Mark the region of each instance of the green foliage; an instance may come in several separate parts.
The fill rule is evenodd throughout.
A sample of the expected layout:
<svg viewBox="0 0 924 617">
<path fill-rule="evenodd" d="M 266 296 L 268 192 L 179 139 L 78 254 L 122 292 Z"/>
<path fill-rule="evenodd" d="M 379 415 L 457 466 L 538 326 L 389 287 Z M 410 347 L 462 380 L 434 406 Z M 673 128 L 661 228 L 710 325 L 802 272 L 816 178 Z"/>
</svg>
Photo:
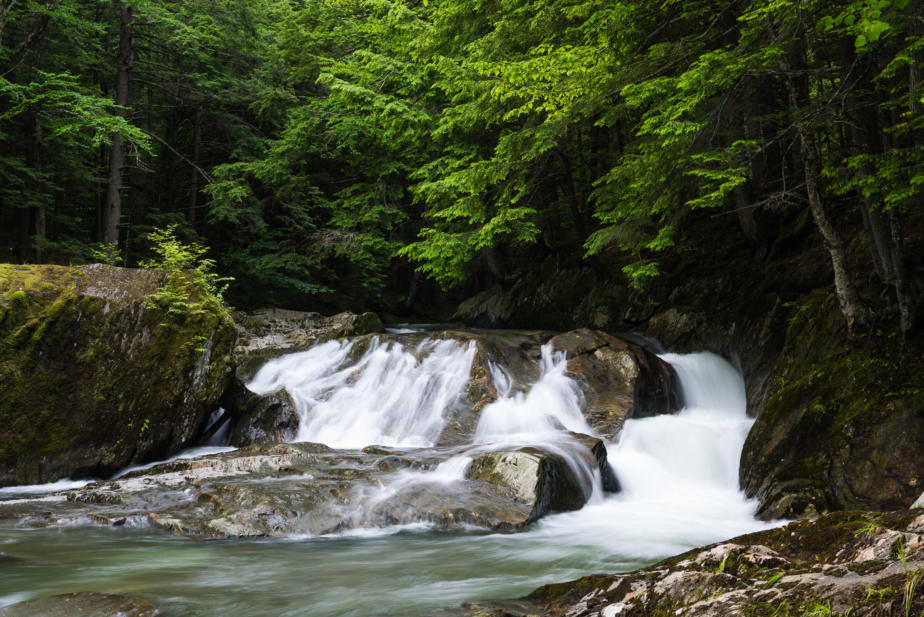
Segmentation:
<svg viewBox="0 0 924 617">
<path fill-rule="evenodd" d="M 223 312 L 222 296 L 231 277 L 221 277 L 214 271 L 215 261 L 203 257 L 208 248 L 196 243 L 185 244 L 176 238 L 176 224 L 163 229 L 156 229 L 147 236 L 157 257 L 140 262 L 141 268 L 168 271 L 166 281 L 160 290 L 147 298 L 147 303 L 150 308 L 163 308 L 169 315 L 180 316 L 194 316 L 212 312 Z"/>
<path fill-rule="evenodd" d="M 91 249 L 90 253 L 92 258 L 100 263 L 103 263 L 109 265 L 116 265 L 123 261 L 123 257 L 116 243 L 104 244 L 106 243 L 99 243 L 96 247 Z"/>
<path fill-rule="evenodd" d="M 742 221 L 742 237 L 759 246 L 789 222 L 787 210 L 806 206 L 800 125 L 817 145 L 823 179 L 818 188 L 844 230 L 861 229 L 852 204 L 919 226 L 917 209 L 924 190 L 924 81 L 918 74 L 924 54 L 920 6 L 907 0 L 749 0 L 732 4 L 583 0 L 406 3 L 398 0 L 193 0 L 189 2 L 133 2 L 135 43 L 129 104 L 122 110 L 112 105 L 120 3 L 57 2 L 15 2 L 0 18 L 0 243 L 13 260 L 139 262 L 149 230 L 175 224 L 177 233 L 212 247 L 214 258 L 239 281 L 228 293 L 243 304 L 317 305 L 329 300 L 381 304 L 413 266 L 446 287 L 516 278 L 548 255 L 574 262 L 584 256 L 639 289 L 658 276 L 668 255 L 712 249 L 711 239 L 689 231 L 716 216 L 753 214 L 751 229 Z M 115 134 L 128 143 L 121 244 L 101 255 L 96 243 L 106 199 L 107 149 Z"/>
</svg>

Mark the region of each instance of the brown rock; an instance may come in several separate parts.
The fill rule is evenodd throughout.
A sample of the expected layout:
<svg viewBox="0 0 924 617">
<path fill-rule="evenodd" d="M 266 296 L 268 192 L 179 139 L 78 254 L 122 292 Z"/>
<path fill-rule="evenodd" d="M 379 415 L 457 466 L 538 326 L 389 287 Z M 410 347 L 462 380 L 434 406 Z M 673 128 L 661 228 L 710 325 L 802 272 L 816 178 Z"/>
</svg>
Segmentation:
<svg viewBox="0 0 924 617">
<path fill-rule="evenodd" d="M 569 371 L 578 376 L 585 387 L 586 405 L 585 416 L 595 433 L 611 440 L 619 433 L 626 418 L 644 417 L 677 411 L 682 407 L 679 380 L 671 366 L 641 346 L 602 332 L 585 329 L 580 329 L 553 337 L 550 342 L 556 350 L 567 352 Z"/>
<path fill-rule="evenodd" d="M 153 605 L 141 599 L 127 596 L 86 592 L 72 593 L 39 598 L 19 603 L 0 609 L 0 617 L 157 617 L 161 612 Z"/>
</svg>

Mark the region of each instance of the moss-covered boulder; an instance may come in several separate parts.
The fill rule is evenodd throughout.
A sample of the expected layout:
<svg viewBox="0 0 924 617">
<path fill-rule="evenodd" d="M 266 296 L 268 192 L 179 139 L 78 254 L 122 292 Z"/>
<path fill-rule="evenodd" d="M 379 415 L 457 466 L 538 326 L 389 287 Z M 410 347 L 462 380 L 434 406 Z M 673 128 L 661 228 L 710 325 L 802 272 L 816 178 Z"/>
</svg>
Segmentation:
<svg viewBox="0 0 924 617">
<path fill-rule="evenodd" d="M 145 300 L 166 282 L 166 273 L 95 265 L 80 267 L 1 265 L 0 270 L 0 485 L 40 483 L 67 477 L 105 476 L 127 465 L 157 458 L 187 444 L 195 437 L 220 398 L 230 375 L 230 354 L 236 335 L 230 316 L 218 302 L 198 302 L 199 310 L 168 314 L 167 307 L 151 306 Z"/>
<path fill-rule="evenodd" d="M 785 343 L 771 375 L 766 406 L 760 414 L 745 443 L 741 463 L 741 483 L 749 496 L 760 498 L 760 515 L 766 518 L 797 517 L 816 512 L 841 509 L 905 509 L 918 497 L 924 484 L 924 355 L 918 341 L 873 333 L 851 339 L 846 331 L 834 296 L 821 290 L 808 295 L 791 317 Z"/>
</svg>

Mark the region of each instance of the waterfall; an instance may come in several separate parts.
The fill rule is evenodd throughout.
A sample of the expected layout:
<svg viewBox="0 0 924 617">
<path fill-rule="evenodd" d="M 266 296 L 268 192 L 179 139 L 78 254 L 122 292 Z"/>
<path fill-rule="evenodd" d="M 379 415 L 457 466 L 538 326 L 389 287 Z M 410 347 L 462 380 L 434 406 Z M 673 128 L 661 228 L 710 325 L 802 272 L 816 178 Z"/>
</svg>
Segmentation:
<svg viewBox="0 0 924 617">
<path fill-rule="evenodd" d="M 481 413 L 475 436 L 476 441 L 482 443 L 513 442 L 531 443 L 542 442 L 566 429 L 575 432 L 590 434 L 591 430 L 581 412 L 583 396 L 577 383 L 566 374 L 567 360 L 563 352 L 554 352 L 551 345 L 546 344 L 541 347 L 540 378 L 526 393 L 512 393 L 513 386 L 511 377 L 504 368 L 493 364 L 490 366 L 493 379 L 499 398 L 484 408 Z"/>
<path fill-rule="evenodd" d="M 582 511 L 552 517 L 540 523 L 542 532 L 579 545 L 594 541 L 602 549 L 642 559 L 653 559 L 770 526 L 754 518 L 757 502 L 747 500 L 738 485 L 738 469 L 741 449 L 753 420 L 747 417 L 744 383 L 740 374 L 724 359 L 712 353 L 666 354 L 661 357 L 673 366 L 680 379 L 685 398 L 685 407 L 675 414 L 627 420 L 616 443 L 608 445 L 608 460 L 620 480 L 622 492 Z"/>
<path fill-rule="evenodd" d="M 450 494 L 478 454 L 533 445 L 566 456 L 578 446 L 568 431 L 591 432 L 581 413 L 584 402 L 581 389 L 568 373 L 565 355 L 543 346 L 538 379 L 531 383 L 517 382 L 513 376 L 529 373 L 487 361 L 498 399 L 484 406 L 467 445 L 433 447 L 447 420 L 447 411 L 464 404 L 475 354 L 474 343 L 427 339 L 413 333 L 393 335 L 400 343 L 365 338 L 350 342 L 330 342 L 267 362 L 248 387 L 263 394 L 285 387 L 296 403 L 302 421 L 297 438 L 354 448 L 374 444 L 421 447 L 421 464 L 376 477 L 376 482 L 358 483 L 343 506 L 356 526 L 332 537 L 297 537 L 268 541 L 189 542 L 138 528 L 120 529 L 115 542 L 109 529 L 29 530 L 0 525 L 0 543 L 5 554 L 23 555 L 0 581 L 0 604 L 20 599 L 22 591 L 33 596 L 73 589 L 102 587 L 133 593 L 143 573 L 146 593 L 170 614 L 219 614 L 235 617 L 304 613 L 322 617 L 377 614 L 423 614 L 484 598 L 521 597 L 542 584 L 571 580 L 594 573 L 633 570 L 673 554 L 774 525 L 753 519 L 756 503 L 746 500 L 738 488 L 738 457 L 751 420 L 745 414 L 744 380 L 732 366 L 714 354 L 662 355 L 676 369 L 685 395 L 685 408 L 675 414 L 627 420 L 616 442 L 607 444 L 609 461 L 623 485 L 622 493 L 602 495 L 598 487 L 582 510 L 547 515 L 520 533 L 426 533 L 426 519 L 385 528 L 375 509 L 391 498 L 401 504 L 403 489 L 429 494 Z M 0 488 L 0 500 L 9 503 L 66 486 Z M 254 595 L 253 586 L 240 585 L 242 573 L 274 593 Z M 596 468 L 578 476 L 592 483 Z M 249 484 L 248 475 L 234 480 Z"/>
<path fill-rule="evenodd" d="M 272 360 L 261 368 L 247 387 L 260 395 L 285 387 L 295 403 L 301 422 L 295 441 L 313 441 L 340 448 L 359 448 L 369 445 L 404 447 L 424 447 L 433 445 L 445 425 L 445 411 L 460 398 L 468 382 L 475 351 L 474 341 L 463 345 L 451 340 L 426 340 L 410 351 L 399 343 L 383 343 L 375 336 L 358 360 L 353 355 L 353 343 L 332 341 L 309 349 Z"/>
<path fill-rule="evenodd" d="M 752 421 L 746 414 L 746 400 L 743 381 L 737 371 L 725 360 L 710 352 L 686 355 L 666 354 L 661 357 L 673 365 L 680 379 L 686 406 L 677 414 L 627 421 L 619 440 L 610 457 L 627 495 L 642 499 L 655 499 L 669 501 L 680 495 L 686 497 L 716 493 L 736 494 L 738 489 L 738 469 L 741 450 Z"/>
<path fill-rule="evenodd" d="M 483 408 L 469 446 L 451 451 L 441 464 L 429 470 L 400 471 L 378 494 L 387 495 L 410 483 L 431 482 L 447 485 L 462 479 L 473 457 L 492 450 L 537 446 L 563 457 L 580 479 L 591 502 L 582 511 L 549 518 L 538 527 L 555 527 L 566 520 L 568 528 L 555 531 L 566 536 L 596 530 L 625 553 L 625 545 L 641 547 L 642 555 L 662 555 L 755 529 L 754 503 L 747 501 L 738 489 L 738 467 L 741 448 L 753 420 L 747 417 L 743 378 L 727 361 L 711 353 L 661 355 L 675 368 L 684 393 L 685 407 L 679 413 L 626 421 L 617 443 L 608 444 L 609 460 L 622 485 L 622 493 L 603 500 L 597 469 L 592 467 L 569 432 L 593 433 L 582 415 L 584 400 L 579 384 L 568 375 L 566 355 L 546 344 L 541 347 L 540 376 L 533 384 L 517 384 L 506 367 L 490 361 L 488 365 L 498 397 Z M 296 440 L 320 442 L 337 448 L 358 448 L 370 445 L 405 447 L 433 447 L 445 425 L 447 409 L 458 401 L 467 387 L 476 349 L 475 343 L 428 338 L 409 346 L 372 338 L 362 353 L 350 342 L 330 342 L 267 362 L 247 386 L 259 394 L 285 387 L 294 400 L 301 420 Z"/>
</svg>

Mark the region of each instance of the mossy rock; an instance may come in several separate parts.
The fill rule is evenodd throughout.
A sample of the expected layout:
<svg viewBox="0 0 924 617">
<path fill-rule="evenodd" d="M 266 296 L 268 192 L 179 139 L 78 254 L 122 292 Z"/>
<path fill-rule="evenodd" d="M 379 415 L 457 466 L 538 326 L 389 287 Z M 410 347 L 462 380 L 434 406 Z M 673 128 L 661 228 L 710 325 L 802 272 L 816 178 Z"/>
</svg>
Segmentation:
<svg viewBox="0 0 924 617">
<path fill-rule="evenodd" d="M 216 405 L 230 376 L 230 352 L 237 333 L 226 310 L 218 302 L 201 302 L 201 310 L 177 315 L 145 301 L 165 282 L 166 273 L 95 265 L 82 267 L 0 265 L 0 440 L 0 485 L 47 482 L 66 477 L 104 476 L 130 464 L 150 460 L 189 444 Z"/>
<path fill-rule="evenodd" d="M 848 336 L 835 299 L 830 293 L 820 290 L 808 295 L 791 316 L 785 344 L 769 380 L 769 397 L 744 446 L 741 463 L 741 482 L 748 495 L 761 499 L 760 514 L 766 518 L 791 518 L 835 509 L 896 509 L 909 507 L 921 491 L 924 478 L 924 360 L 917 344 L 894 335 L 867 335 L 853 339 Z"/>
</svg>

